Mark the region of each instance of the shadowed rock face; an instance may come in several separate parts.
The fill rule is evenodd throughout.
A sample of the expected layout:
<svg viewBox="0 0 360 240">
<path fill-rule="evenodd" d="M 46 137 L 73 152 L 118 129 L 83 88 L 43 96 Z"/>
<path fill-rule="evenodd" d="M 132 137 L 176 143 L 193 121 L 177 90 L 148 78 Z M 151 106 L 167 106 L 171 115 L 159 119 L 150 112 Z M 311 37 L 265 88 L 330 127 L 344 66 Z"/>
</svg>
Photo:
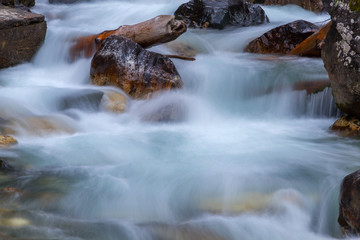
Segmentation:
<svg viewBox="0 0 360 240">
<path fill-rule="evenodd" d="M 243 26 L 258 25 L 269 21 L 263 9 L 257 5 L 253 5 L 242 0 L 227 0 L 223 1 L 217 0 L 192 0 L 187 3 L 181 5 L 174 14 L 177 19 L 186 21 L 189 27 L 196 28 L 208 28 L 222 29 L 227 26 L 231 25 L 236 26 Z"/>
<path fill-rule="evenodd" d="M 13 7 L 17 5 L 22 5 L 27 7 L 31 7 L 35 5 L 35 0 L 0 0 L 0 4 L 4 4 L 2 5 Z"/>
<path fill-rule="evenodd" d="M 339 109 L 345 113 L 360 118 L 360 13 L 358 12 L 349 10 L 349 0 L 344 0 L 344 1 L 334 5 L 330 15 L 333 23 L 326 37 L 324 46 L 322 50 L 322 56 L 325 67 L 328 72 L 332 88 L 335 101 Z"/>
<path fill-rule="evenodd" d="M 30 61 L 41 45 L 45 38 L 46 30 L 46 23 L 43 15 L 33 13 L 0 5 L 0 68 L 6 68 L 26 61 Z"/>
<path fill-rule="evenodd" d="M 297 20 L 288 24 L 282 25 L 267 32 L 250 42 L 248 46 L 243 51 L 254 53 L 270 54 L 274 53 L 281 54 L 286 54 L 290 52 L 299 44 L 318 30 L 319 28 L 315 25 L 309 22 L 301 20 Z"/>
<path fill-rule="evenodd" d="M 172 61 L 168 58 L 162 55 L 146 50 L 136 43 L 129 39 L 122 37 L 113 35 L 105 39 L 93 59 L 91 65 L 90 77 L 94 84 L 102 86 L 107 85 L 116 86 L 122 89 L 125 93 L 134 98 L 141 99 L 149 98 L 153 93 L 162 90 L 167 90 L 181 88 L 183 83 Z"/>
<path fill-rule="evenodd" d="M 338 221 L 344 234 L 349 235 L 355 235 L 359 236 L 360 230 L 360 170 L 350 174 L 344 178 L 342 184 L 340 194 L 339 212 L 339 216 Z"/>
<path fill-rule="evenodd" d="M 324 4 L 322 0 L 246 0 L 249 2 L 258 4 L 269 5 L 281 5 L 294 4 L 299 6 L 305 9 L 316 12 L 320 12 L 324 9 L 324 5 L 328 6 L 327 5 L 327 3 Z M 328 0 L 324 0 L 326 1 Z"/>
</svg>

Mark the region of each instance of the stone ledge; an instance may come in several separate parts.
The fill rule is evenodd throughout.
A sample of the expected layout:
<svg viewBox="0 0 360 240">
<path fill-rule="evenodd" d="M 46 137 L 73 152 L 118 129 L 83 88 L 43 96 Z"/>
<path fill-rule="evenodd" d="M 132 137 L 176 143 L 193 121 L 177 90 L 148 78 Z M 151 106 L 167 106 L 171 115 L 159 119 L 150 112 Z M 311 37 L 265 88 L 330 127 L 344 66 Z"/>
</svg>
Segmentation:
<svg viewBox="0 0 360 240">
<path fill-rule="evenodd" d="M 42 15 L 26 11 L 20 9 L 12 8 L 1 5 L 0 6 L 0 30 L 3 29 L 7 29 L 15 27 L 24 26 L 44 22 L 44 16 Z"/>
</svg>

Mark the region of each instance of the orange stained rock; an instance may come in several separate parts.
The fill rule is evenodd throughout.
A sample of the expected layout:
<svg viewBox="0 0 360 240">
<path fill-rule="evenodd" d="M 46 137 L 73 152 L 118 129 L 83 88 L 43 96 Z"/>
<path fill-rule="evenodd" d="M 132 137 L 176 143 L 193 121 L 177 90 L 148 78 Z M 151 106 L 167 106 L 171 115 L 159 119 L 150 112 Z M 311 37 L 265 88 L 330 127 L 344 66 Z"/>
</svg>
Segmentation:
<svg viewBox="0 0 360 240">
<path fill-rule="evenodd" d="M 319 29 L 320 30 L 313 34 L 302 42 L 292 50 L 289 54 L 290 55 L 308 56 L 311 57 L 321 57 L 321 54 L 320 49 L 327 34 L 332 24 L 331 20 L 330 22 L 325 25 Z"/>
</svg>

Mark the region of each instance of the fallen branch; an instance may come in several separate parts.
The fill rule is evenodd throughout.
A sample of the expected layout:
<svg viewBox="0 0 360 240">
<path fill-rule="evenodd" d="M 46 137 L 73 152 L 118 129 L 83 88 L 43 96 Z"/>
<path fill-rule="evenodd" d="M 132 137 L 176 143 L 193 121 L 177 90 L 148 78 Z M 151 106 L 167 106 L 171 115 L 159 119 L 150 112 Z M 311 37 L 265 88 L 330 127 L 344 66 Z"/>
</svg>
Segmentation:
<svg viewBox="0 0 360 240">
<path fill-rule="evenodd" d="M 332 22 L 331 21 L 322 27 L 316 32 L 307 38 L 292 50 L 289 54 L 290 55 L 294 55 L 316 57 L 321 57 L 321 55 L 320 50 L 324 40 L 331 26 Z"/>
<path fill-rule="evenodd" d="M 82 37 L 76 39 L 74 45 L 71 47 L 70 52 L 71 60 L 74 60 L 82 56 L 89 58 L 94 54 L 104 39 L 111 35 L 116 35 L 128 38 L 139 44 L 145 48 L 164 43 L 174 40 L 187 30 L 186 23 L 180 20 L 176 20 L 174 16 L 170 15 L 161 15 L 146 21 L 133 25 L 124 25 L 119 27 L 118 29 L 105 31 L 99 34 Z"/>
<path fill-rule="evenodd" d="M 188 61 L 195 61 L 196 59 L 192 57 L 189 57 L 177 55 L 163 55 L 170 58 L 175 58 Z"/>
</svg>

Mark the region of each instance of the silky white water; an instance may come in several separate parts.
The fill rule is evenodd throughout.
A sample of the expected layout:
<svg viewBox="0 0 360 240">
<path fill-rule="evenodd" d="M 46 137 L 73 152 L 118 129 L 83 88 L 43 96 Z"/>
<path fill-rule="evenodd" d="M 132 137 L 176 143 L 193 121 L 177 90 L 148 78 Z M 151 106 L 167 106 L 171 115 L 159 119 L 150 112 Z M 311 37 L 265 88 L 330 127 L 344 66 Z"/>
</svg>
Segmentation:
<svg viewBox="0 0 360 240">
<path fill-rule="evenodd" d="M 8 149 L 0 149 L 0 157 L 19 170 L 14 173 L 0 173 L 0 189 L 13 187 L 19 192 L 0 194 L 0 239 L 64 239 L 68 240 L 93 239 L 178 240 L 182 239 L 211 240 L 225 239 L 276 240 L 330 239 L 342 236 L 337 224 L 338 192 L 342 178 L 359 167 L 360 142 L 356 139 L 341 138 L 328 130 L 338 114 L 333 102 L 330 89 L 315 95 L 307 96 L 305 91 L 292 91 L 292 85 L 299 81 L 307 81 L 328 78 L 321 59 L 279 57 L 270 59 L 265 56 L 245 53 L 243 49 L 250 40 L 275 27 L 299 19 L 319 23 L 329 18 L 327 14 L 318 15 L 294 6 L 263 7 L 272 23 L 246 28 L 228 28 L 222 31 L 212 30 L 189 30 L 179 38 L 200 51 L 195 62 L 173 60 L 184 82 L 183 90 L 163 94 L 149 101 L 129 100 L 127 111 L 122 114 L 108 113 L 86 98 L 76 104 L 64 105 L 67 99 L 116 88 L 92 86 L 89 81 L 90 59 L 80 59 L 70 64 L 68 52 L 72 38 L 116 28 L 121 25 L 138 23 L 160 14 L 172 14 L 183 1 L 94 1 L 69 5 L 49 5 L 46 0 L 37 0 L 33 11 L 46 15 L 48 27 L 45 43 L 31 63 L 27 63 L 0 71 L 0 112 L 3 119 L 19 119 L 14 136 L 20 144 Z M 180 103 L 184 111 L 184 120 L 177 122 L 146 122 L 141 119 L 169 103 Z M 37 131 L 20 120 L 38 117 L 50 119 L 62 127 L 56 132 Z M 150 50 L 163 53 L 171 52 L 166 46 L 157 46 Z"/>
</svg>

